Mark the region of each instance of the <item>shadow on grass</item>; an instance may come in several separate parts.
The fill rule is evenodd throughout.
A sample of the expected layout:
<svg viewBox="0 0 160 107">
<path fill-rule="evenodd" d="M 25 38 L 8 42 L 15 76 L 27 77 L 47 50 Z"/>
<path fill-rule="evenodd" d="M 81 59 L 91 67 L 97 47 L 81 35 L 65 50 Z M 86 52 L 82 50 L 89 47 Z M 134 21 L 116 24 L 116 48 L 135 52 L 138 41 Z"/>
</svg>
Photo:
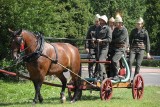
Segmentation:
<svg viewBox="0 0 160 107">
<path fill-rule="evenodd" d="M 95 96 L 89 95 L 85 96 L 87 95 L 82 95 L 81 99 L 79 100 L 84 101 L 88 101 L 100 99 L 100 96 Z"/>
<path fill-rule="evenodd" d="M 34 105 L 32 101 L 32 99 L 28 99 L 28 101 L 26 101 L 20 102 L 22 101 L 16 102 L 2 103 L 0 103 L 0 106 L 14 106 L 12 105 L 16 106 L 16 105 L 20 106 L 27 105 L 32 105 L 30 106 Z M 45 99 L 44 97 L 43 103 L 39 103 L 39 102 L 35 104 L 43 104 L 41 105 L 46 104 L 54 104 L 55 105 L 62 104 L 60 101 L 60 97 L 55 97 L 53 98 L 47 98 Z M 96 100 L 101 98 L 97 96 L 82 96 L 81 100 L 78 101 L 91 101 Z M 70 99 L 66 94 L 66 102 L 69 103 L 70 103 Z"/>
<path fill-rule="evenodd" d="M 31 106 L 35 105 L 34 103 L 33 105 L 32 99 L 28 99 L 28 101 L 26 101 L 20 102 L 22 101 L 16 102 L 2 103 L 0 103 L 0 106 L 17 106 L 15 105 L 22 106 L 27 105 Z M 51 98 L 47 98 L 45 99 L 44 97 L 43 103 L 38 103 L 40 102 L 36 103 L 37 104 L 41 104 L 39 105 L 43 104 L 41 105 L 50 104 L 54 104 L 54 106 L 61 104 L 62 104 L 60 101 L 60 97 L 55 97 Z M 95 96 L 89 95 L 82 95 L 81 99 L 79 100 L 78 101 L 78 102 L 83 101 L 87 101 L 100 100 L 101 99 L 100 96 L 97 96 L 93 95 Z M 126 98 L 121 97 L 117 97 L 115 96 L 110 99 L 111 100 L 123 100 Z M 66 94 L 66 103 L 70 103 L 70 99 Z"/>
<path fill-rule="evenodd" d="M 97 100 L 101 100 L 100 96 L 94 96 L 90 95 L 88 96 L 82 96 L 81 100 L 79 101 L 90 101 Z M 116 98 L 116 96 L 112 96 L 110 100 L 124 100 L 125 98 L 117 96 Z"/>
<path fill-rule="evenodd" d="M 0 103 L 0 106 L 10 106 L 13 105 L 11 106 L 15 105 L 13 106 L 17 105 L 21 106 L 19 105 L 35 105 L 32 101 L 34 100 L 32 99 L 28 99 L 28 101 L 22 101 L 24 102 L 19 101 L 21 102 L 16 102 L 4 103 Z M 61 98 L 56 97 L 54 98 L 48 98 L 43 100 L 43 103 L 36 102 L 38 103 L 35 104 L 43 104 L 41 105 L 46 104 L 61 104 L 60 99 Z"/>
</svg>

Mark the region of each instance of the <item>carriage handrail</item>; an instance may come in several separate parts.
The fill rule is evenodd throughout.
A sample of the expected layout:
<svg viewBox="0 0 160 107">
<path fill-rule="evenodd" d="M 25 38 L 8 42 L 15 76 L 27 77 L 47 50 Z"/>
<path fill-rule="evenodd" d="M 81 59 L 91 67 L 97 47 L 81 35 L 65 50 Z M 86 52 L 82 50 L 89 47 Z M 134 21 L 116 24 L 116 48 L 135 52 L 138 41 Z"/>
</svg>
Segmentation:
<svg viewBox="0 0 160 107">
<path fill-rule="evenodd" d="M 84 41 L 93 40 L 91 39 L 78 38 L 60 38 L 48 37 L 43 37 L 47 40 L 51 40 L 49 39 L 56 40 L 82 40 Z"/>
</svg>

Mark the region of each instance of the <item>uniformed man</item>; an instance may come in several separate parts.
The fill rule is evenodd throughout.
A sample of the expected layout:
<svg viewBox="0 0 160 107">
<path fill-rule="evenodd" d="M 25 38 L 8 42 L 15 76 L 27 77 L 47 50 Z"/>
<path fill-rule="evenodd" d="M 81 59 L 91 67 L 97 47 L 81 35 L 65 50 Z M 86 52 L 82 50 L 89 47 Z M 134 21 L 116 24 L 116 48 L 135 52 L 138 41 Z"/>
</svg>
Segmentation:
<svg viewBox="0 0 160 107">
<path fill-rule="evenodd" d="M 94 20 L 95 24 L 91 26 L 90 27 L 88 30 L 86 38 L 87 40 L 85 44 L 85 49 L 88 54 L 89 54 L 89 58 L 94 58 L 95 52 L 95 45 L 92 40 L 93 38 L 97 37 L 98 33 L 101 28 L 100 25 L 100 20 L 99 22 L 100 15 L 98 14 L 97 13 Z M 93 67 L 94 63 L 89 63 L 88 65 L 89 77 L 91 78 L 93 75 Z"/>
<path fill-rule="evenodd" d="M 134 61 L 135 60 L 136 60 L 136 64 L 134 76 L 139 73 L 140 67 L 144 56 L 144 52 L 146 48 L 147 56 L 147 58 L 151 58 L 149 51 L 150 51 L 150 41 L 149 36 L 147 30 L 143 28 L 143 26 L 144 22 L 142 18 L 140 17 L 137 22 L 136 24 L 136 28 L 135 28 L 131 31 L 130 38 L 130 50 L 129 61 L 129 65 L 131 73 L 132 73 L 132 64 Z"/>
<path fill-rule="evenodd" d="M 108 19 L 106 15 L 102 15 L 99 19 L 100 20 L 100 24 L 101 28 L 98 35 L 97 36 L 96 38 L 95 36 L 96 41 L 94 41 L 99 43 L 99 61 L 106 61 L 108 53 L 109 47 L 109 43 L 111 42 L 112 38 L 111 28 L 107 25 Z M 105 63 L 100 63 L 99 66 L 100 64 L 99 75 L 99 79 L 102 80 L 107 77 L 105 66 Z"/>
<path fill-rule="evenodd" d="M 128 42 L 128 32 L 124 25 L 123 26 L 123 21 L 121 16 L 119 15 L 117 15 L 115 19 L 115 28 L 112 34 L 111 51 L 111 69 L 112 67 L 110 74 L 111 72 L 111 75 L 112 79 L 117 80 L 119 79 L 118 73 L 120 68 L 119 66 L 119 62 L 123 54 L 125 54 L 126 49 L 126 45 L 128 45 L 127 40 Z"/>
<path fill-rule="evenodd" d="M 112 16 L 109 20 L 109 28 L 110 26 L 112 33 L 115 27 L 115 20 Z"/>
</svg>

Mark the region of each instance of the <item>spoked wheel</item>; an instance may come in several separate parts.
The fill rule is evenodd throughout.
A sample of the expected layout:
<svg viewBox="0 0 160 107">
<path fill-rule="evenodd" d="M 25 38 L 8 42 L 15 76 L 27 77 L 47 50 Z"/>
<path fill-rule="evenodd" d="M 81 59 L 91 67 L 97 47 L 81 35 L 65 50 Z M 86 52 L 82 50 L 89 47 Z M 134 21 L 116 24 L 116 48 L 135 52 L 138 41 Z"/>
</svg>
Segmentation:
<svg viewBox="0 0 160 107">
<path fill-rule="evenodd" d="M 76 89 L 72 87 L 74 87 L 74 85 L 68 85 L 68 95 L 71 101 L 74 97 L 75 95 L 75 94 L 74 90 Z M 82 89 L 79 89 L 78 98 L 77 100 L 80 100 L 82 95 Z M 70 82 L 71 82 L 71 81 L 70 80 Z"/>
<path fill-rule="evenodd" d="M 139 74 L 138 74 L 134 77 L 132 87 L 132 93 L 133 99 L 142 99 L 144 91 L 144 81 L 141 75 Z"/>
<path fill-rule="evenodd" d="M 105 81 L 104 79 L 101 85 L 100 94 L 101 100 L 105 100 L 106 101 L 110 100 L 112 96 L 112 83 L 110 79 L 106 78 Z"/>
</svg>

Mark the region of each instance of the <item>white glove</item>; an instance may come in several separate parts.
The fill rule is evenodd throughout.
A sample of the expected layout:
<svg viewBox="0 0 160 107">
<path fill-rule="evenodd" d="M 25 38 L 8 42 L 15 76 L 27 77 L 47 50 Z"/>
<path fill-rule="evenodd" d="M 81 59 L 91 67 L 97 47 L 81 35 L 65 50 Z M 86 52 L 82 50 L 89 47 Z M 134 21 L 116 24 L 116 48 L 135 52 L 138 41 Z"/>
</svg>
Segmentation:
<svg viewBox="0 0 160 107">
<path fill-rule="evenodd" d="M 149 53 L 147 53 L 147 59 L 151 59 L 151 57 Z"/>
</svg>

